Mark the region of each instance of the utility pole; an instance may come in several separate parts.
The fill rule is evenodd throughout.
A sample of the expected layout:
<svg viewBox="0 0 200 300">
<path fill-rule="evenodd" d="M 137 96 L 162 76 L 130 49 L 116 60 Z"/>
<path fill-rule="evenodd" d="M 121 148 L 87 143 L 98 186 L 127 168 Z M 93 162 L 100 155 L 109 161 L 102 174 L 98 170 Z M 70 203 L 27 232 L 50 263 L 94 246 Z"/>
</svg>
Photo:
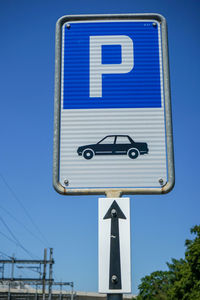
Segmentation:
<svg viewBox="0 0 200 300">
<path fill-rule="evenodd" d="M 73 287 L 74 289 L 74 283 L 72 282 L 64 282 L 60 281 L 62 282 L 53 282 L 53 285 L 58 286 L 59 284 L 60 288 L 60 295 L 59 300 L 62 300 L 62 286 L 67 286 L 67 285 L 71 286 L 71 300 L 75 299 L 74 298 L 74 292 Z"/>
<path fill-rule="evenodd" d="M 67 285 L 71 287 L 71 295 L 70 300 L 74 300 L 74 292 L 73 290 L 74 286 L 74 282 L 54 282 L 53 275 L 53 266 L 54 262 L 53 255 L 53 248 L 50 248 L 49 257 L 47 260 L 47 250 L 45 247 L 44 252 L 44 260 L 35 260 L 33 259 L 29 260 L 17 259 L 13 256 L 9 259 L 0 259 L 0 272 L 2 275 L 0 279 L 8 283 L 8 296 L 7 300 L 11 300 L 11 291 L 12 283 L 18 282 L 23 283 L 28 283 L 31 285 L 35 285 L 36 287 L 34 300 L 38 300 L 40 298 L 38 294 L 38 286 L 42 286 L 42 300 L 46 300 L 46 285 L 48 285 L 48 300 L 52 300 L 52 286 L 55 285 L 60 286 L 60 291 L 59 300 L 63 300 L 63 286 L 67 286 Z M 26 268 L 35 272 L 39 273 L 39 278 L 29 278 L 31 277 L 25 278 L 20 276 L 15 278 L 14 274 L 15 264 L 17 264 L 17 268 L 21 269 Z M 6 264 L 11 265 L 10 277 L 4 278 L 4 269 Z M 47 278 L 47 265 L 49 265 L 49 278 Z M 29 264 L 27 265 L 34 264 L 31 266 L 22 266 L 25 264 Z M 35 264 L 40 266 L 34 266 Z M 41 266 L 43 265 L 43 271 Z M 21 267 L 20 264 L 23 264 Z"/>
<path fill-rule="evenodd" d="M 50 248 L 50 254 L 49 261 L 50 259 L 49 268 L 49 299 L 47 300 L 51 300 L 52 294 L 52 283 L 53 271 L 52 266 L 53 268 L 53 248 Z"/>
<path fill-rule="evenodd" d="M 2 274 L 1 279 L 4 279 L 4 264 L 3 262 L 1 267 L 0 265 L 0 271 Z"/>
<path fill-rule="evenodd" d="M 71 284 L 71 300 L 73 300 L 74 296 L 73 298 L 74 295 L 72 294 L 74 293 L 73 290 L 74 285 L 72 281 Z"/>
<path fill-rule="evenodd" d="M 11 298 L 11 295 L 10 291 L 11 287 L 11 283 L 13 281 L 14 275 L 14 262 L 15 260 L 14 255 L 13 253 L 12 259 L 11 274 L 11 282 L 9 280 L 8 287 L 8 300 L 12 299 Z"/>
<path fill-rule="evenodd" d="M 10 294 L 10 282 L 9 280 L 8 287 L 8 300 L 10 300 L 11 299 Z"/>
<path fill-rule="evenodd" d="M 35 300 L 37 300 L 38 294 L 38 284 L 36 283 L 35 296 Z"/>
<path fill-rule="evenodd" d="M 15 258 L 13 253 L 12 262 L 11 274 L 11 278 L 13 281 L 14 275 L 14 266 Z"/>
<path fill-rule="evenodd" d="M 62 281 L 60 284 L 60 300 L 62 300 Z"/>
<path fill-rule="evenodd" d="M 43 275 L 43 289 L 42 287 L 43 300 L 45 300 L 45 290 L 46 276 L 46 271 L 47 257 L 47 250 L 45 247 L 44 252 L 44 260 Z"/>
</svg>

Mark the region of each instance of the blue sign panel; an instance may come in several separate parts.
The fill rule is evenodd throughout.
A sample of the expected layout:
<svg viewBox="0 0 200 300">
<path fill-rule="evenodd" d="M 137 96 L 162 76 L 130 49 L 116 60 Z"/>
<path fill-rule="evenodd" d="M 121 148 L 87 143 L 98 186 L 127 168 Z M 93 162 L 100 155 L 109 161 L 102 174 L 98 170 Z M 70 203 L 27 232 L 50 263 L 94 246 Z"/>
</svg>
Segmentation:
<svg viewBox="0 0 200 300">
<path fill-rule="evenodd" d="M 159 27 L 156 22 L 146 21 L 106 22 L 71 22 L 69 26 L 64 25 L 63 58 L 63 88 L 62 92 L 63 102 L 63 109 L 89 109 L 122 108 L 157 108 L 161 107 L 161 75 L 159 45 Z"/>
</svg>

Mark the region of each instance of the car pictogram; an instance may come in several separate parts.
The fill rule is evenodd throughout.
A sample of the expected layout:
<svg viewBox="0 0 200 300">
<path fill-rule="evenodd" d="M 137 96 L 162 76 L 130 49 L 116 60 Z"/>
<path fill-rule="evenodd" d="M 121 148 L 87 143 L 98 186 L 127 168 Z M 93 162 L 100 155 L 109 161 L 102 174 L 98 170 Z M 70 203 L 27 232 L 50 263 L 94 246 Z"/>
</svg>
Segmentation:
<svg viewBox="0 0 200 300">
<path fill-rule="evenodd" d="M 128 135 L 108 135 L 95 144 L 91 144 L 82 146 L 80 146 L 77 150 L 78 155 L 83 157 L 88 160 L 93 158 L 94 155 L 127 155 L 132 159 L 136 159 L 139 155 L 148 154 L 149 151 L 147 143 L 143 142 L 136 142 Z"/>
</svg>

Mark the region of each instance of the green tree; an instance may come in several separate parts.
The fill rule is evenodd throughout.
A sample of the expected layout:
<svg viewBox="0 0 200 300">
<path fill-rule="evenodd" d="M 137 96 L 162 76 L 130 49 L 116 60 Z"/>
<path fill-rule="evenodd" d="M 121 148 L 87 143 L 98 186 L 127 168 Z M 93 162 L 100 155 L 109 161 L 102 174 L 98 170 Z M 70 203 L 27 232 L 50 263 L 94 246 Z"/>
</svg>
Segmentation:
<svg viewBox="0 0 200 300">
<path fill-rule="evenodd" d="M 185 243 L 186 248 L 185 255 L 185 259 L 179 260 L 172 260 L 172 264 L 167 264 L 170 270 L 174 276 L 170 290 L 170 299 L 193 300 L 200 300 L 200 226 L 195 226 L 189 231 L 196 236 L 193 240 L 186 240 Z"/>
<path fill-rule="evenodd" d="M 171 276 L 170 272 L 166 271 L 157 271 L 152 273 L 148 276 L 145 276 L 145 277 L 141 279 L 141 283 L 139 286 L 140 293 L 138 297 L 137 296 L 137 300 L 152 300 L 156 299 L 163 300 L 167 300 L 168 298 L 168 292 L 170 285 L 171 280 Z"/>
<path fill-rule="evenodd" d="M 190 232 L 196 236 L 193 240 L 186 240 L 185 243 L 186 249 L 185 254 L 185 258 L 180 260 L 172 259 L 171 263 L 167 263 L 169 271 L 160 271 L 154 272 L 149 275 L 141 279 L 141 283 L 139 286 L 139 294 L 137 298 L 139 300 L 152 300 L 156 299 L 165 300 L 200 300 L 200 226 L 195 225 Z"/>
</svg>

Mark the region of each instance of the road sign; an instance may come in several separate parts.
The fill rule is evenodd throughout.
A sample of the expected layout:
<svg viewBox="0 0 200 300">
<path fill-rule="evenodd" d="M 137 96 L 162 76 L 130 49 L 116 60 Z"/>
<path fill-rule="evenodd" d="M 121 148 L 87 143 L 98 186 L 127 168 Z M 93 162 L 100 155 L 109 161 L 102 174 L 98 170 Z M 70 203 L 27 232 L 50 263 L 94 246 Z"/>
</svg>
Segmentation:
<svg viewBox="0 0 200 300">
<path fill-rule="evenodd" d="M 56 40 L 55 121 L 54 136 L 54 186 L 59 193 L 66 194 L 94 194 L 107 193 L 114 191 L 120 193 L 149 194 L 170 192 L 174 184 L 173 152 L 171 118 L 169 80 L 167 43 L 166 22 L 162 16 L 154 14 L 133 14 L 129 15 L 109 15 L 65 16 L 57 21 Z"/>
<path fill-rule="evenodd" d="M 99 244 L 99 292 L 102 293 L 112 293 L 116 294 L 121 293 L 129 293 L 131 292 L 130 249 L 130 198 L 99 198 Z"/>
</svg>

